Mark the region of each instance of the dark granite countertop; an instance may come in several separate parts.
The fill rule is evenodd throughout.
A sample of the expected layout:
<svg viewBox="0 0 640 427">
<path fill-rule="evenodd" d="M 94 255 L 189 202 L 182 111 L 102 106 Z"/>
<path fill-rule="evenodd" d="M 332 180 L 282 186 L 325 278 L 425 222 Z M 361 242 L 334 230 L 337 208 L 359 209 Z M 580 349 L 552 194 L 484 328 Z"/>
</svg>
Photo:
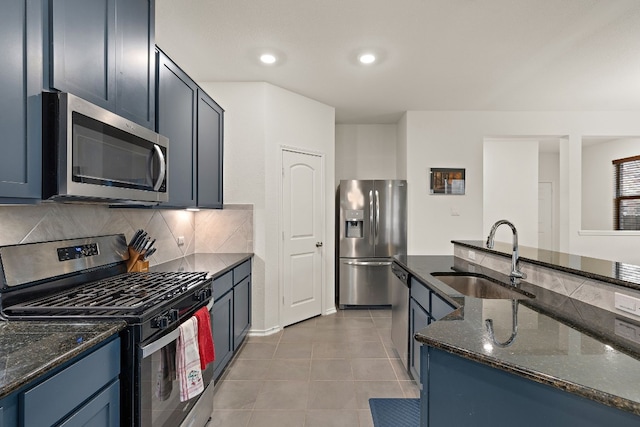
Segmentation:
<svg viewBox="0 0 640 427">
<path fill-rule="evenodd" d="M 491 340 L 484 321 L 492 318 L 497 342 L 504 342 L 512 335 L 512 315 L 514 307 L 512 300 L 490 300 L 464 296 L 430 274 L 435 272 L 458 271 L 484 274 L 507 284 L 508 277 L 452 256 L 396 256 L 397 262 L 438 293 L 460 308 L 417 333 L 415 338 L 423 343 L 538 382 L 550 385 L 604 404 L 640 415 L 640 323 L 525 282 L 518 287 L 533 294 L 536 298 L 521 300 L 517 305 L 518 330 L 513 343 L 507 347 L 501 347 Z"/>
<path fill-rule="evenodd" d="M 588 257 L 523 246 L 519 246 L 519 252 L 520 260 L 574 274 L 634 289 L 640 290 L 640 266 Z M 455 240 L 451 242 L 470 248 L 511 258 L 512 252 L 512 247 L 511 243 L 496 242 L 493 249 L 486 248 L 484 241 L 466 240 Z"/>
<path fill-rule="evenodd" d="M 197 272 L 209 272 L 209 277 L 216 278 L 245 261 L 252 257 L 254 253 L 198 253 L 189 255 L 151 267 L 151 271 L 174 271 Z"/>
<path fill-rule="evenodd" d="M 126 325 L 125 321 L 75 322 L 4 321 L 0 323 L 0 399 L 16 391 L 21 387 L 35 380 L 39 377 L 56 368 L 80 354 L 121 331 Z"/>
</svg>

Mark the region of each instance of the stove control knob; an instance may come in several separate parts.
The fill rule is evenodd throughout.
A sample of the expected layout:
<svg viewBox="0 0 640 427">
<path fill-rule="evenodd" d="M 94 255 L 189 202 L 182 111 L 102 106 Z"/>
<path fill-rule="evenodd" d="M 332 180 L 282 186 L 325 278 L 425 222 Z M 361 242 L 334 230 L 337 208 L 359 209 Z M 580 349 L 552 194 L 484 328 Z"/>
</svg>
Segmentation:
<svg viewBox="0 0 640 427">
<path fill-rule="evenodd" d="M 172 309 L 168 311 L 168 317 L 170 321 L 171 322 L 175 322 L 178 320 L 179 316 L 179 311 L 176 309 Z"/>
<path fill-rule="evenodd" d="M 205 288 L 207 289 L 202 289 L 197 292 L 192 296 L 195 301 L 202 302 L 206 300 L 211 297 L 211 289 L 209 288 Z"/>
<path fill-rule="evenodd" d="M 159 329 L 166 329 L 169 325 L 169 318 L 165 315 L 161 315 L 156 318 L 153 323 L 153 327 Z"/>
</svg>

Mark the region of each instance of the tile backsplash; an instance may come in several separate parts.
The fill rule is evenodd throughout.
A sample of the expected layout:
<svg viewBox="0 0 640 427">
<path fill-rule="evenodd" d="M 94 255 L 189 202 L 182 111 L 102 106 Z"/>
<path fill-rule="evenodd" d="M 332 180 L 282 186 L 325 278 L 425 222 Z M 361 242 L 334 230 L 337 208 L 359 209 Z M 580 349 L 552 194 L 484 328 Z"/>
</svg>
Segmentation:
<svg viewBox="0 0 640 427">
<path fill-rule="evenodd" d="M 253 245 L 253 214 L 252 205 L 230 205 L 222 210 L 204 210 L 196 213 L 183 210 L 116 208 L 109 208 L 103 205 L 43 203 L 39 205 L 27 206 L 0 206 L 0 246 L 6 245 L 109 234 L 124 233 L 128 240 L 138 228 L 145 229 L 156 241 L 157 252 L 153 255 L 150 261 L 154 265 L 197 252 L 251 252 Z M 184 237 L 184 245 L 178 245 L 178 237 Z"/>
</svg>

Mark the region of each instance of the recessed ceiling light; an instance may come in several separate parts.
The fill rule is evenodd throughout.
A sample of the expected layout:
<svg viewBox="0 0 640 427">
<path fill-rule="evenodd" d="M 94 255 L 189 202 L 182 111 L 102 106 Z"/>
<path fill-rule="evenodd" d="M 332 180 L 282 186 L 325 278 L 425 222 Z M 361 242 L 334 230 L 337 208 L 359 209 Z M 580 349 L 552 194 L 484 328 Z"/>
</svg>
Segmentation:
<svg viewBox="0 0 640 427">
<path fill-rule="evenodd" d="M 376 60 L 376 58 L 374 54 L 369 53 L 365 53 L 365 54 L 360 55 L 358 59 L 363 64 L 371 64 L 375 62 Z"/>
<path fill-rule="evenodd" d="M 272 54 L 262 54 L 260 57 L 260 61 L 265 64 L 274 64 L 277 60 L 277 58 Z"/>
</svg>

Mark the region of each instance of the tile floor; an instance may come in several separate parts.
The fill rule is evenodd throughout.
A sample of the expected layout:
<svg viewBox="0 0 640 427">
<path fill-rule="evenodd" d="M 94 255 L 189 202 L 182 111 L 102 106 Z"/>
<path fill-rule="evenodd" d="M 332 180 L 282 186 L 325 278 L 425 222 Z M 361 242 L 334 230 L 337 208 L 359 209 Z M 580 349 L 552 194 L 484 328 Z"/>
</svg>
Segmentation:
<svg viewBox="0 0 640 427">
<path fill-rule="evenodd" d="M 368 404 L 369 397 L 419 397 L 419 389 L 409 377 L 393 349 L 390 338 L 391 310 L 360 310 L 339 310 L 337 314 L 317 317 L 286 328 L 282 332 L 266 337 L 248 337 L 240 351 L 216 385 L 214 397 L 214 409 L 211 425 L 215 427 L 343 427 L 373 426 Z"/>
</svg>

